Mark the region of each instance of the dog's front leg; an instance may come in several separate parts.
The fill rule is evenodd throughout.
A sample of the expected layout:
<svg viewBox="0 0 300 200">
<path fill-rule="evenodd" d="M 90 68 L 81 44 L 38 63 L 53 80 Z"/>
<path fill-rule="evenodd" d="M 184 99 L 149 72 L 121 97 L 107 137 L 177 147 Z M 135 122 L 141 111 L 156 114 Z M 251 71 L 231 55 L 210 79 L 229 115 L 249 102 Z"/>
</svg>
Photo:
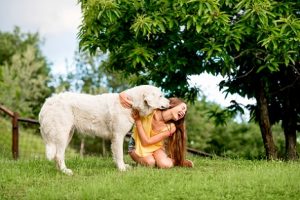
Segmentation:
<svg viewBox="0 0 300 200">
<path fill-rule="evenodd" d="M 112 142 L 111 146 L 113 155 L 114 162 L 116 163 L 117 167 L 120 171 L 126 171 L 126 169 L 130 168 L 130 165 L 124 163 L 123 153 L 123 149 L 124 137 L 120 136 L 116 136 L 112 139 L 111 143 Z M 118 135 L 117 133 L 116 135 Z M 121 135 L 120 133 L 119 135 Z"/>
</svg>

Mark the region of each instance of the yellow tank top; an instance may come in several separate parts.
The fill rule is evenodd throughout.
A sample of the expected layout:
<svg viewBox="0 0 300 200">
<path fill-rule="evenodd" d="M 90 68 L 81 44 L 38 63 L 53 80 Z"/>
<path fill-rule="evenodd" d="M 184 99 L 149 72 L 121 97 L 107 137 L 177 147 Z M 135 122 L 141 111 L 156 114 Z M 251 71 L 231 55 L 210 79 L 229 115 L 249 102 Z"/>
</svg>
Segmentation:
<svg viewBox="0 0 300 200">
<path fill-rule="evenodd" d="M 161 141 L 151 145 L 145 146 L 142 145 L 141 142 L 140 138 L 139 138 L 136 126 L 134 126 L 133 133 L 133 137 L 135 141 L 135 148 L 136 154 L 140 156 L 141 157 L 145 157 L 152 154 L 155 151 L 163 147 L 163 141 Z M 141 117 L 141 120 L 145 133 L 149 138 L 157 134 L 159 134 L 152 130 L 152 122 L 155 111 L 153 112 L 147 116 L 143 117 Z"/>
</svg>

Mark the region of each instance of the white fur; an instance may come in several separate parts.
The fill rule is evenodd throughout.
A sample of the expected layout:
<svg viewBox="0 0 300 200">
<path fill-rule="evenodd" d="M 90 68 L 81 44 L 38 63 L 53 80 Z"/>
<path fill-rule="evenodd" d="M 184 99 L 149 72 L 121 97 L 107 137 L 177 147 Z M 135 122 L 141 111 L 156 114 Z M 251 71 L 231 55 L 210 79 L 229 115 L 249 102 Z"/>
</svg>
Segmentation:
<svg viewBox="0 0 300 200">
<path fill-rule="evenodd" d="M 40 111 L 39 118 L 41 134 L 46 146 L 46 157 L 50 160 L 55 160 L 59 169 L 63 172 L 69 175 L 73 174 L 71 170 L 66 167 L 64 159 L 66 149 L 73 135 L 75 129 L 86 135 L 97 136 L 111 140 L 113 157 L 116 164 L 119 170 L 124 171 L 129 166 L 123 162 L 123 144 L 125 135 L 129 132 L 134 122 L 131 116 L 131 109 L 125 109 L 120 103 L 118 93 L 107 93 L 99 95 L 93 95 L 65 92 L 53 96 L 47 99 Z M 133 108 L 139 109 L 140 115 L 144 116 L 150 114 L 155 108 L 168 108 L 169 102 L 158 88 L 148 85 L 142 85 L 126 90 L 125 93 L 132 98 L 133 104 Z"/>
</svg>

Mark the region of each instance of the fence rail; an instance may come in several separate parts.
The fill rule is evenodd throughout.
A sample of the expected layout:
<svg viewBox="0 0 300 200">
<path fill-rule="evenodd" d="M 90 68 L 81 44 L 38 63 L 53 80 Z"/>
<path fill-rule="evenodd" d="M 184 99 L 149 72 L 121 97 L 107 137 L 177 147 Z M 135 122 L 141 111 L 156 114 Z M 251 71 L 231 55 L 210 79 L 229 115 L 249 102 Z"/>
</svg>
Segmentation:
<svg viewBox="0 0 300 200">
<path fill-rule="evenodd" d="M 28 118 L 20 118 L 18 113 L 10 110 L 2 105 L 0 105 L 0 110 L 11 117 L 12 127 L 12 152 L 14 160 L 19 158 L 19 121 L 21 122 L 25 122 L 34 124 L 38 124 L 40 123 L 36 120 Z"/>
<path fill-rule="evenodd" d="M 38 121 L 34 119 L 26 118 L 19 117 L 19 114 L 10 110 L 4 106 L 0 104 L 0 110 L 11 117 L 12 127 L 12 152 L 14 160 L 19 158 L 19 122 L 24 122 L 39 125 L 39 123 Z M 196 155 L 207 157 L 212 157 L 212 155 L 208 153 L 191 148 L 188 147 L 187 150 L 190 153 Z M 130 137 L 130 133 L 125 136 Z"/>
<path fill-rule="evenodd" d="M 5 113 L 9 115 L 11 117 L 15 116 L 14 115 L 14 112 L 11 111 L 5 107 L 1 105 L 0 106 L 0 110 L 1 110 Z"/>
<path fill-rule="evenodd" d="M 23 122 L 25 122 L 39 125 L 39 122 L 38 121 L 34 119 L 24 118 L 18 118 L 18 121 Z"/>
</svg>

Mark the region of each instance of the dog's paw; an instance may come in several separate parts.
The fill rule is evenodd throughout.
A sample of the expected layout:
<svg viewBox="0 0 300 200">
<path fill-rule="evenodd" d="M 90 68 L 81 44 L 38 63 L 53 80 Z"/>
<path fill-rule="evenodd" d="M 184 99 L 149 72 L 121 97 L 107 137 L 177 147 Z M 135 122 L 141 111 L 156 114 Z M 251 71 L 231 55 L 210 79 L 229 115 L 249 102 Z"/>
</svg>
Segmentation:
<svg viewBox="0 0 300 200">
<path fill-rule="evenodd" d="M 64 174 L 71 176 L 73 175 L 73 173 L 71 169 L 66 168 L 61 170 Z"/>
<path fill-rule="evenodd" d="M 120 166 L 117 168 L 121 171 L 125 171 L 132 168 L 131 167 L 129 164 L 125 164 Z"/>
</svg>

